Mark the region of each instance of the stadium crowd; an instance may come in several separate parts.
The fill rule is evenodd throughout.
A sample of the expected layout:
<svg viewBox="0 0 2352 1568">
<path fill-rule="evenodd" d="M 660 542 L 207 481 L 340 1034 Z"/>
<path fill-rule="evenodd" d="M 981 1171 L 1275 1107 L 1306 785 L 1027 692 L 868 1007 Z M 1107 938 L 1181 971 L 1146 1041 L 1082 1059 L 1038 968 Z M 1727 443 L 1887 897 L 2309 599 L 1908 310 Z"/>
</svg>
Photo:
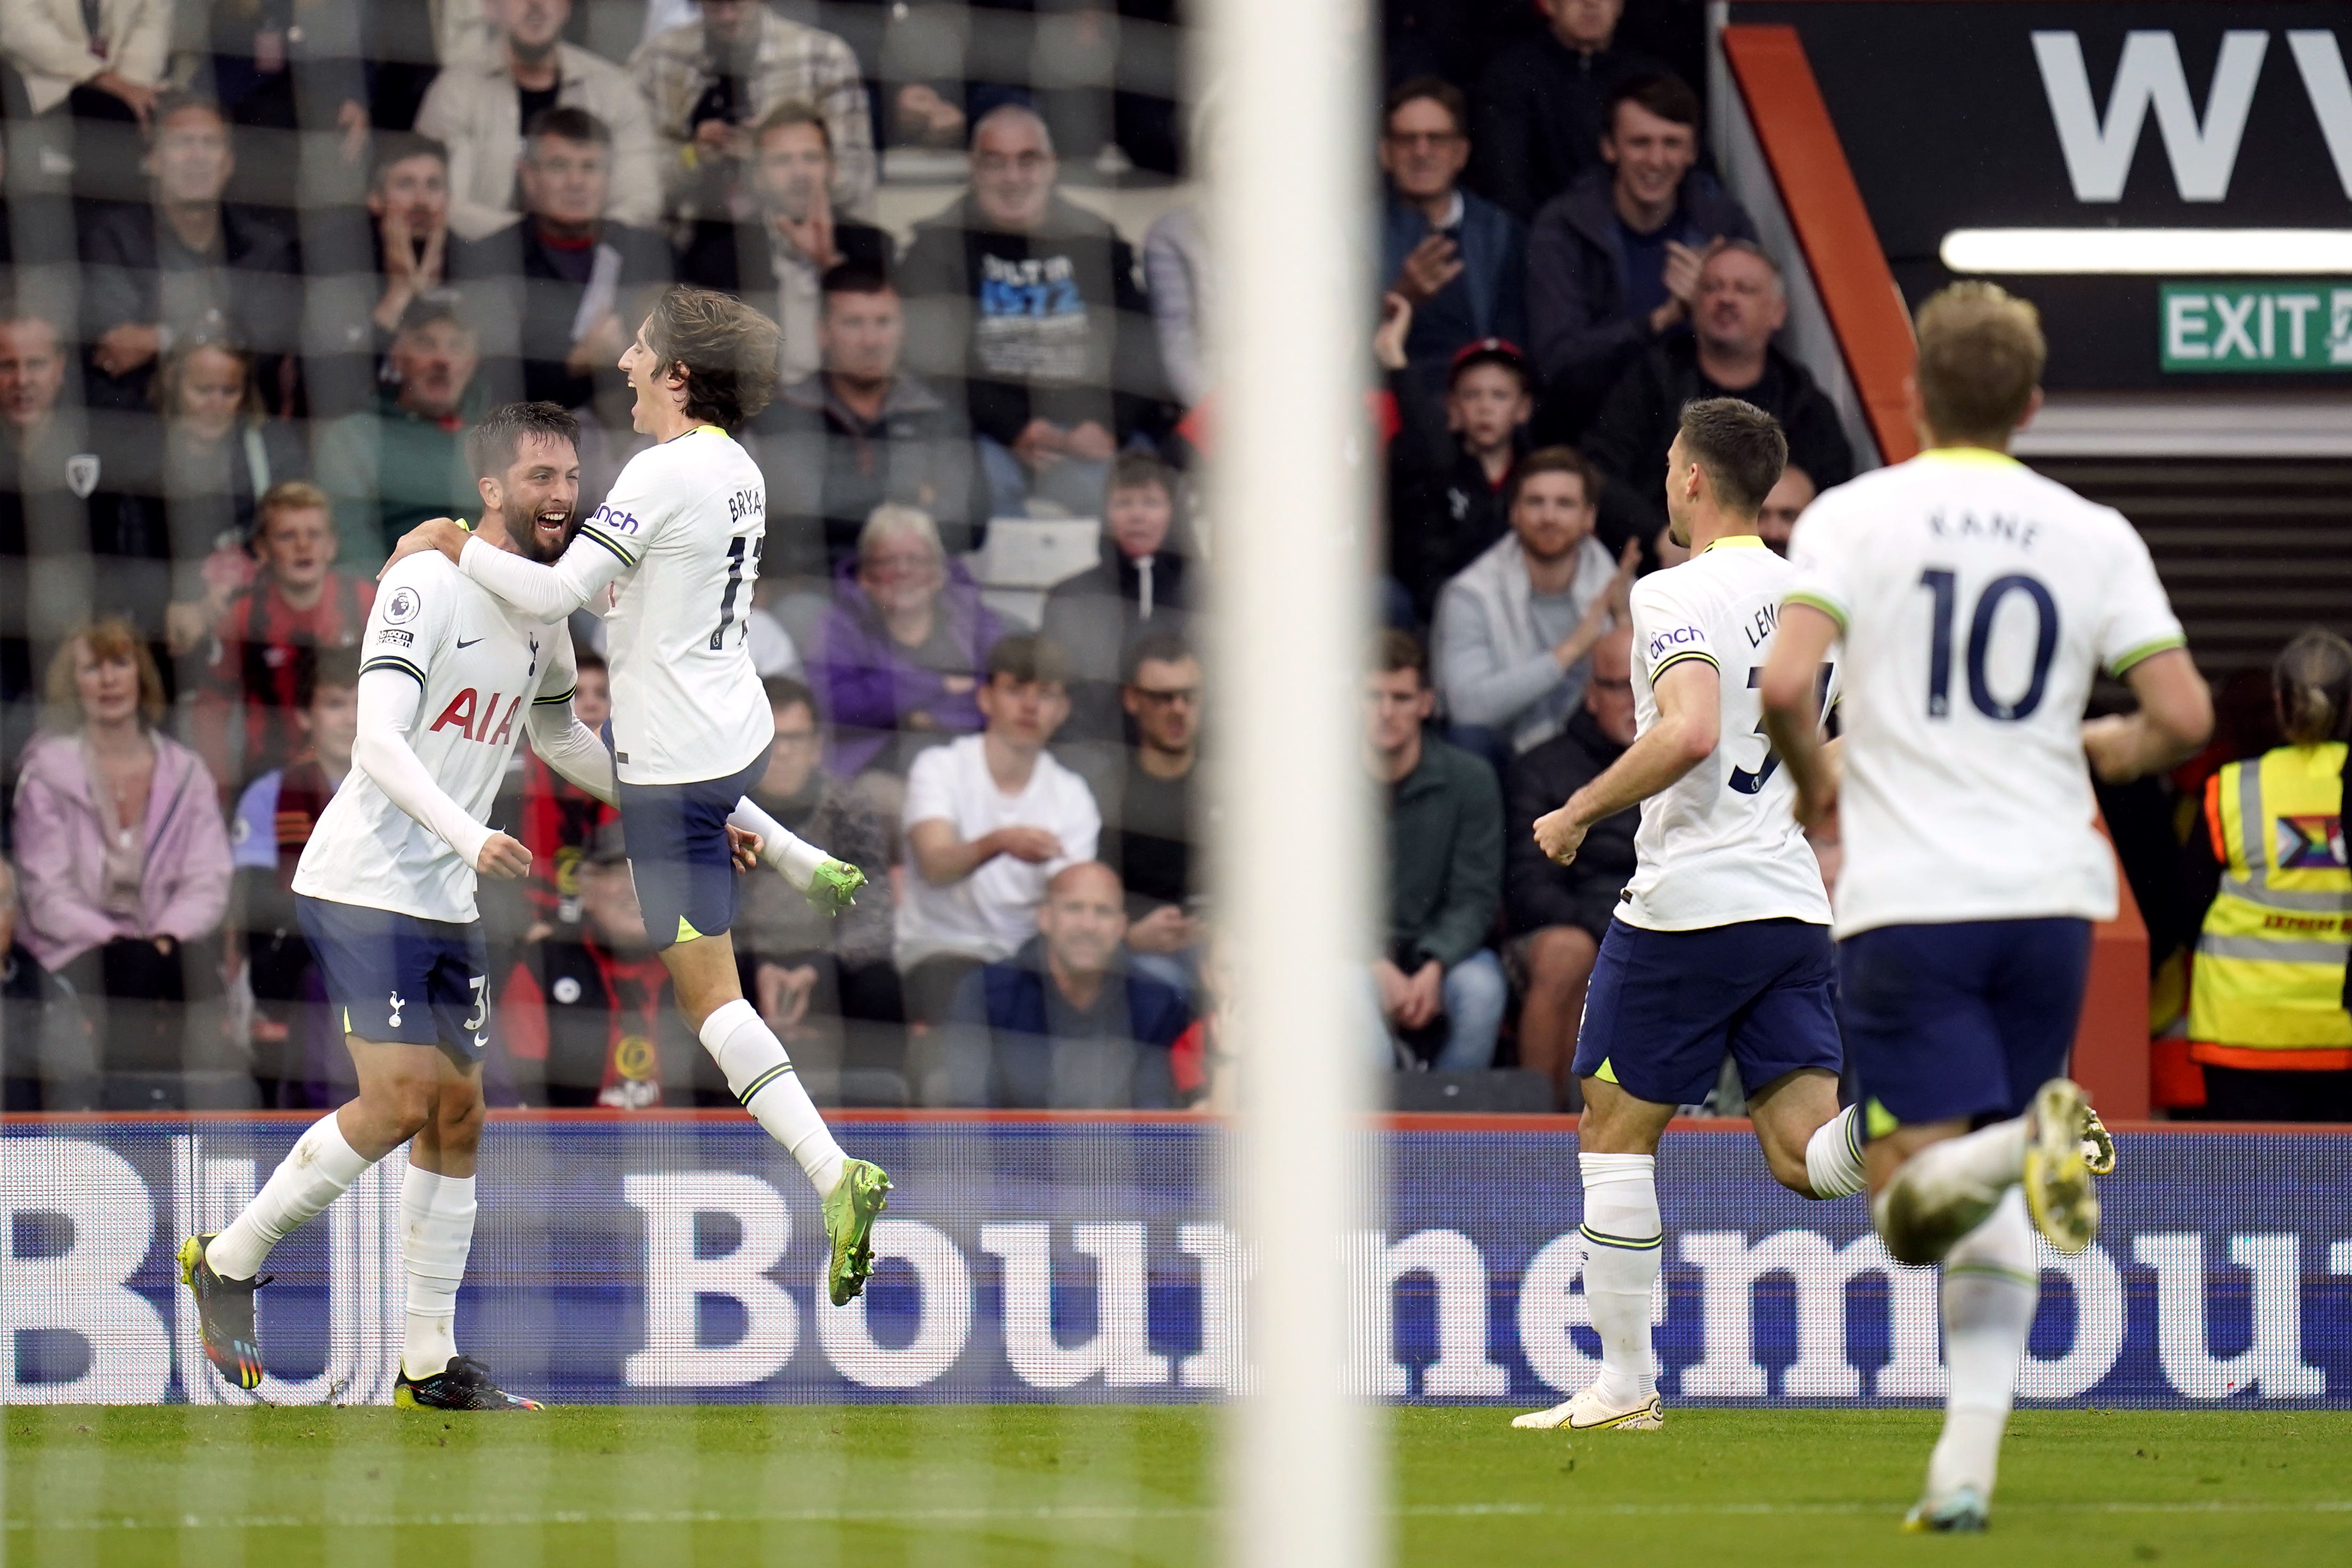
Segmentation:
<svg viewBox="0 0 2352 1568">
<path fill-rule="evenodd" d="M 747 990 L 820 1090 L 849 1102 L 1116 1108 L 1216 1102 L 1220 963 L 1200 879 L 1204 697 L 1199 565 L 1215 541 L 1191 473 L 1211 443 L 1215 388 L 1202 347 L 1217 283 L 1198 207 L 1180 200 L 1130 235 L 1088 193 L 1183 175 L 1172 7 L 660 0 L 16 0 L 1 8 L 0 766 L 6 777 L 6 1107 L 336 1104 L 352 1074 L 291 910 L 290 875 L 320 809 L 352 765 L 356 655 L 383 556 L 416 521 L 480 511 L 464 436 L 491 405 L 547 399 L 581 416 L 585 511 L 635 448 L 618 359 L 654 290 L 677 280 L 742 294 L 781 323 L 780 393 L 741 436 L 767 476 L 767 533 L 750 636 L 776 731 L 759 804 L 871 879 L 856 910 L 824 922 L 772 877 L 752 878 L 736 937 Z M 1633 813 L 1601 826 L 1569 868 L 1535 852 L 1528 827 L 1633 740 L 1630 584 L 1674 559 L 1659 492 L 1682 404 L 1735 394 L 1780 416 L 1791 463 L 1763 519 L 1776 546 L 1815 491 L 1851 478 L 1857 459 L 1830 399 L 1776 339 L 1789 310 L 1780 266 L 1702 154 L 1700 8 L 1679 0 L 1391 5 L 1377 157 L 1381 321 L 1366 326 L 1383 385 L 1386 629 L 1367 666 L 1365 758 L 1389 818 L 1390 920 L 1363 992 L 1365 1047 L 1384 1066 L 1473 1073 L 1516 1062 L 1563 1106 L 1583 984 L 1633 861 Z M 494 1101 L 623 1107 L 722 1101 L 727 1089 L 675 1013 L 635 905 L 616 816 L 519 752 L 499 821 L 533 851 L 530 879 L 481 889 L 498 973 Z M 976 574 L 993 520 L 1100 519 L 1097 561 L 1034 601 Z M 894 231 L 877 201 L 890 160 L 961 178 L 951 200 Z M 608 710 L 598 619 L 579 616 L 581 718 Z"/>
</svg>

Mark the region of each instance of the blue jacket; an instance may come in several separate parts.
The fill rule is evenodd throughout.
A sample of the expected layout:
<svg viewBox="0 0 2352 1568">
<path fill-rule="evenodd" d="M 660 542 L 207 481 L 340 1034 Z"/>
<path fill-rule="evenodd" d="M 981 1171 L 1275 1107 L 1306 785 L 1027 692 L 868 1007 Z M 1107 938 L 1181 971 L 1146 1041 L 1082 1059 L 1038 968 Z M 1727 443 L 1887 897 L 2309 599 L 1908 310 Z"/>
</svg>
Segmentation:
<svg viewBox="0 0 2352 1568">
<path fill-rule="evenodd" d="M 1406 343 L 1407 355 L 1416 367 L 1443 372 L 1453 354 L 1464 344 L 1491 336 L 1505 338 L 1524 348 L 1526 336 L 1524 251 L 1526 237 L 1521 221 L 1496 205 L 1465 189 L 1461 192 L 1464 208 L 1456 240 L 1464 270 L 1433 299 L 1416 309 Z M 1383 288 L 1395 279 L 1406 255 L 1433 230 L 1419 209 L 1402 200 L 1391 187 L 1385 191 L 1381 282 Z"/>
<path fill-rule="evenodd" d="M 1587 171 L 1538 210 L 1528 230 L 1527 317 L 1534 341 L 1528 345 L 1551 395 L 1565 400 L 1580 429 L 1606 393 L 1642 349 L 1656 341 L 1646 322 L 1628 316 L 1628 261 L 1612 199 L 1612 168 L 1603 165 Z M 1667 237 L 1699 249 L 1715 237 L 1756 240 L 1754 225 L 1738 203 L 1713 176 L 1695 168 L 1685 177 Z"/>
<path fill-rule="evenodd" d="M 1167 984 L 1118 966 L 1112 983 L 1122 985 L 1127 1026 L 1123 1037 L 1057 1040 L 1050 1037 L 1043 938 L 1033 938 L 1012 959 L 984 966 L 963 978 L 949 1012 L 947 1046 L 953 1102 L 999 1109 L 1172 1109 L 1178 1104 L 1170 1062 L 1170 1048 L 1192 1020 L 1184 997 Z M 1108 994 L 1097 1006 L 1117 1006 L 1123 998 Z"/>
</svg>

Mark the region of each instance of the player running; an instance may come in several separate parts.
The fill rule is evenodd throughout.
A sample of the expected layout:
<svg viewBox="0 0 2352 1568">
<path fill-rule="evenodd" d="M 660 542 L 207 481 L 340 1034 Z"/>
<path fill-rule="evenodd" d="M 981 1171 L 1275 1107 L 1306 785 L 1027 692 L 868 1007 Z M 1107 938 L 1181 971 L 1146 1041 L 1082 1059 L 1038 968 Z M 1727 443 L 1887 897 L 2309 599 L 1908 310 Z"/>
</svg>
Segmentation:
<svg viewBox="0 0 2352 1568">
<path fill-rule="evenodd" d="M 1617 762 L 1533 826 L 1545 854 L 1566 864 L 1594 824 L 1640 802 L 1636 868 L 1597 956 L 1573 1061 L 1586 1103 L 1579 1127 L 1585 1291 L 1603 1353 L 1599 1379 L 1559 1405 L 1515 1418 L 1517 1427 L 1650 1430 L 1664 1425 L 1651 1352 L 1651 1300 L 1662 1265 L 1663 1234 L 1654 1181 L 1656 1148 L 1677 1107 L 1705 1098 L 1727 1053 L 1738 1065 L 1754 1128 L 1774 1178 L 1805 1197 L 1832 1198 L 1860 1192 L 1864 1180 L 1858 1110 L 1840 1110 L 1829 904 L 1815 856 L 1791 815 L 1794 794 L 1761 736 L 1757 686 L 1791 570 L 1758 535 L 1758 511 L 1782 473 L 1788 445 L 1776 419 L 1743 400 L 1718 398 L 1687 404 L 1668 457 L 1666 497 L 1671 538 L 1696 552 L 1687 563 L 1642 579 L 1631 595 L 1638 738 Z"/>
<path fill-rule="evenodd" d="M 845 1157 L 818 1113 L 779 1039 L 742 994 L 730 935 L 738 898 L 727 831 L 730 821 L 763 839 L 763 855 L 821 909 L 845 907 L 864 875 L 802 842 L 743 797 L 763 771 L 774 731 L 768 700 L 745 644 L 764 530 L 764 479 L 730 432 L 766 405 L 776 377 L 777 327 L 754 309 L 725 294 L 681 286 L 664 293 L 618 363 L 635 391 L 634 426 L 656 443 L 633 458 L 562 558 L 551 566 L 488 548 L 449 520 L 433 520 L 401 539 L 394 559 L 435 550 L 529 620 L 557 622 L 586 604 L 607 609 L 619 803 L 637 897 L 685 1013 L 738 1099 L 801 1166 L 819 1194 L 831 1249 L 827 1292 L 837 1306 L 858 1295 L 871 1268 L 870 1233 L 891 1184 L 878 1165 Z"/>
<path fill-rule="evenodd" d="M 313 1125 L 226 1229 L 189 1238 L 177 1255 L 183 1279 L 195 1293 L 206 1356 L 237 1387 L 257 1388 L 264 1372 L 254 1315 L 259 1268 L 276 1245 L 404 1142 L 410 1145 L 401 1205 L 408 1301 L 395 1403 L 452 1409 L 538 1409 L 537 1403 L 500 1391 L 481 1362 L 456 1352 L 453 1318 L 476 1217 L 475 1173 L 482 1121 L 481 1068 L 488 1031 L 488 961 L 476 903 L 477 877 L 520 879 L 531 858 L 518 841 L 484 825 L 520 735 L 564 778 L 610 798 L 611 767 L 602 742 L 570 713 L 575 662 L 566 628 L 515 613 L 435 554 L 404 561 L 386 574 L 364 630 L 352 770 L 321 815 L 293 879 L 299 911 L 358 1072 L 360 1097 Z M 578 424 L 567 412 L 543 402 L 496 408 L 467 439 L 485 511 L 474 536 L 483 550 L 550 562 L 562 555 L 576 525 Z"/>
<path fill-rule="evenodd" d="M 2062 1076 L 2082 1008 L 2093 922 L 2116 912 L 2113 854 L 2098 832 L 2086 764 L 2116 784 L 2175 764 L 2204 743 L 2211 706 L 2143 542 L 2125 518 L 2039 476 L 2006 455 L 2012 435 L 2038 408 L 2045 346 L 2034 308 L 1986 283 L 1947 288 L 1918 310 L 1911 412 L 1924 451 L 1822 495 L 1799 521 L 1790 551 L 1796 574 L 1763 679 L 1768 727 L 1810 823 L 1837 807 L 1845 853 L 1837 900 L 1842 1027 L 1865 1096 L 1873 1219 L 1891 1255 L 1908 1264 L 1941 1263 L 1948 1415 L 1906 1531 L 1983 1530 L 2000 1444 L 2039 1292 L 2034 1227 L 2063 1253 L 2082 1252 L 2097 1231 L 2096 1174 L 2112 1166 L 2113 1150 L 2080 1088 Z M 1813 733 L 1814 668 L 1843 643 L 1843 758 L 1825 758 Z M 2082 721 L 2095 673 L 2102 666 L 2129 684 L 2140 705 L 2134 715 Z"/>
</svg>

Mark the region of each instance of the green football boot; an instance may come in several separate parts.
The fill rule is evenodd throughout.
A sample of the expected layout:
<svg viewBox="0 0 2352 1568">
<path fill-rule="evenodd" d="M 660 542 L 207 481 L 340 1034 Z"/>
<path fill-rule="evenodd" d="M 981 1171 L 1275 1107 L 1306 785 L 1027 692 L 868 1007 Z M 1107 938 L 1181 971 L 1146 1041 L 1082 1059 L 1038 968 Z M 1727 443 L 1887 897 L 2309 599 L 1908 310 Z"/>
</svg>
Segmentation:
<svg viewBox="0 0 2352 1568">
<path fill-rule="evenodd" d="M 842 1175 L 823 1203 L 823 1217 L 832 1248 L 826 1281 L 832 1304 L 842 1307 L 860 1294 L 872 1268 L 871 1233 L 876 1218 L 886 1206 L 892 1182 L 879 1165 L 852 1158 L 845 1163 Z"/>
<path fill-rule="evenodd" d="M 856 892 L 866 884 L 866 874 L 856 866 L 835 858 L 827 858 L 819 864 L 803 893 L 813 910 L 831 917 L 855 904 Z"/>
</svg>

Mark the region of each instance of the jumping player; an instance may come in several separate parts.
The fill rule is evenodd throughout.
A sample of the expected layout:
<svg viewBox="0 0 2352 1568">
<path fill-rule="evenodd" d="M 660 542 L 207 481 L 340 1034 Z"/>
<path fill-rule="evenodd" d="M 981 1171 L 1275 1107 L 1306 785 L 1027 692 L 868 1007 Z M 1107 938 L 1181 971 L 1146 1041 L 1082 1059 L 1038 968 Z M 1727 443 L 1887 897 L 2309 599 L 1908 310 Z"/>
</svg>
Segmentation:
<svg viewBox="0 0 2352 1568">
<path fill-rule="evenodd" d="M 1948 1415 L 1908 1531 L 1983 1530 L 2002 1435 L 2039 1294 L 2033 1228 L 2063 1253 L 2081 1252 L 2098 1227 L 2095 1176 L 2112 1167 L 2113 1149 L 2080 1088 L 2063 1076 L 2084 997 L 2093 922 L 2117 908 L 2113 854 L 2098 831 L 2085 759 L 2102 779 L 2120 783 L 2171 765 L 2203 744 L 2212 709 L 2143 542 L 2124 517 L 2035 474 L 2006 454 L 2012 437 L 2039 406 L 2044 342 L 2034 307 L 1989 284 L 1964 281 L 1930 298 L 1916 315 L 1917 364 L 1908 393 L 1921 455 L 1822 494 L 1801 518 L 1790 546 L 1795 575 L 1762 681 L 1768 727 L 1810 823 L 1838 808 L 1845 858 L 1837 894 L 1842 1030 L 1865 1096 L 1873 1219 L 1891 1255 L 1909 1264 L 1940 1263 Z M 1813 736 L 1813 670 L 1843 644 L 1843 758 L 1827 759 Z M 2140 705 L 2131 716 L 2082 720 L 2094 677 L 2102 666 L 2129 684 Z"/>
<path fill-rule="evenodd" d="M 1775 1179 L 1803 1196 L 1832 1199 L 1862 1190 L 1859 1115 L 1837 1102 L 1842 1054 L 1834 1016 L 1830 910 L 1815 855 L 1791 816 L 1793 791 L 1761 738 L 1756 687 L 1791 573 L 1758 536 L 1757 513 L 1785 466 L 1787 440 L 1773 416 L 1737 398 L 1690 403 L 1669 453 L 1666 497 L 1670 534 L 1693 558 L 1640 581 L 1632 595 L 1637 738 L 1618 762 L 1533 826 L 1538 843 L 1553 860 L 1570 862 L 1593 824 L 1640 803 L 1636 869 L 1597 956 L 1574 1057 L 1586 1106 L 1579 1126 L 1585 1290 L 1603 1352 L 1600 1378 L 1560 1405 L 1516 1418 L 1518 1427 L 1654 1429 L 1664 1425 L 1650 1346 L 1651 1299 L 1661 1269 L 1663 1237 L 1654 1178 L 1659 1140 L 1677 1107 L 1706 1096 L 1727 1053 L 1738 1065 L 1759 1141 Z"/>
<path fill-rule="evenodd" d="M 879 1166 L 844 1155 L 800 1081 L 781 1042 L 742 994 L 730 934 L 738 900 L 727 830 L 730 820 L 763 839 L 763 854 L 822 909 L 846 905 L 863 873 L 803 844 L 743 798 L 766 766 L 773 720 L 745 641 L 764 531 L 764 478 L 730 433 L 766 405 L 776 377 L 777 327 L 754 309 L 725 294 L 681 286 L 663 294 L 618 363 L 634 390 L 633 424 L 656 444 L 633 458 L 570 548 L 552 566 L 489 549 L 447 519 L 425 523 L 401 540 L 394 561 L 431 549 L 531 621 L 557 622 L 586 604 L 606 609 L 619 803 L 636 893 L 683 1009 L 739 1100 L 800 1165 L 819 1194 L 831 1248 L 827 1292 L 837 1306 L 857 1295 L 871 1268 L 870 1232 L 891 1184 Z"/>
<path fill-rule="evenodd" d="M 488 961 L 475 900 L 477 876 L 512 880 L 528 872 L 530 856 L 517 840 L 484 826 L 520 735 L 562 776 L 610 795 L 610 763 L 602 742 L 570 713 L 575 664 L 565 627 L 519 615 L 429 553 L 387 572 L 363 634 L 352 770 L 322 813 L 299 862 L 292 890 L 357 1069 L 360 1097 L 313 1125 L 227 1228 L 184 1242 L 178 1264 L 197 1301 L 206 1357 L 237 1387 L 255 1388 L 263 1375 L 253 1301 L 260 1267 L 275 1245 L 404 1142 L 411 1146 L 403 1193 L 403 1245 L 407 1278 L 406 1329 L 394 1402 L 456 1409 L 538 1409 L 536 1403 L 500 1391 L 481 1362 L 457 1353 L 453 1317 L 474 1226 L 476 1156 L 482 1126 L 481 1067 L 488 1035 Z M 476 537 L 483 550 L 547 561 L 561 557 L 577 523 L 577 422 L 552 404 L 514 404 L 494 410 L 467 437 L 484 509 Z"/>
</svg>

